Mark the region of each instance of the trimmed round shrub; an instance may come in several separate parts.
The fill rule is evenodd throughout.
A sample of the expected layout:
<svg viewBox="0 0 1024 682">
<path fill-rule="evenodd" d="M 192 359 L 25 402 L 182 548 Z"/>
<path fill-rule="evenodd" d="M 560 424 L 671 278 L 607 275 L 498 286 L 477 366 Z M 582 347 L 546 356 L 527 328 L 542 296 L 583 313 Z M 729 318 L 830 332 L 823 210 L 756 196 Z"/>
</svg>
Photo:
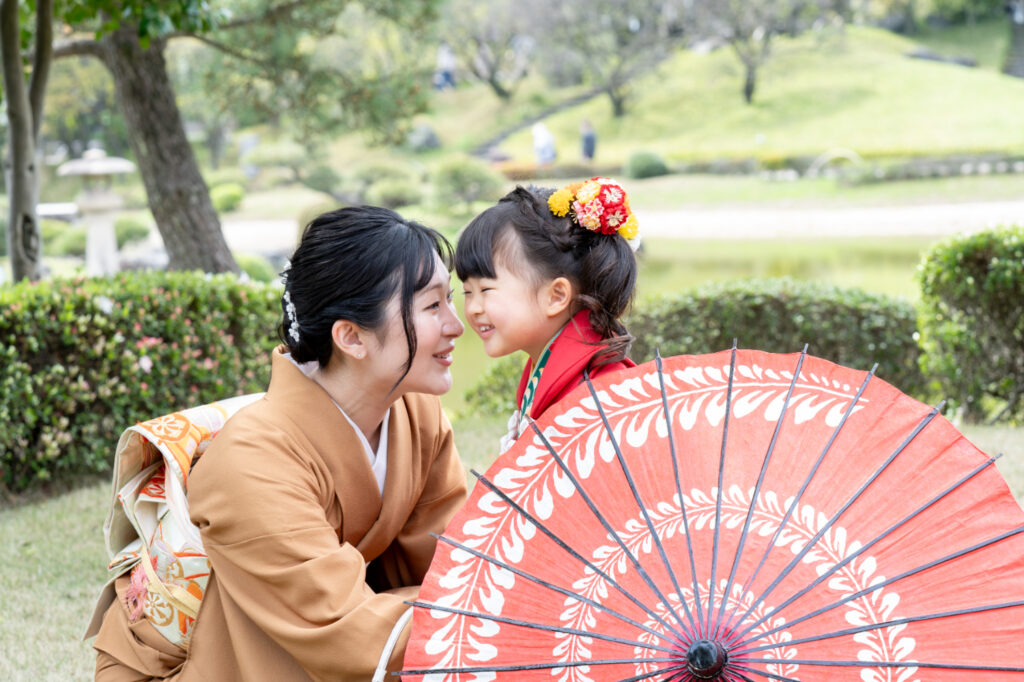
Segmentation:
<svg viewBox="0 0 1024 682">
<path fill-rule="evenodd" d="M 464 395 L 467 413 L 483 416 L 509 416 L 516 408 L 515 398 L 520 378 L 525 362 L 523 355 L 518 353 L 499 359 L 491 364 L 481 377 Z"/>
<path fill-rule="evenodd" d="M 384 179 L 375 183 L 368 188 L 365 194 L 365 198 L 367 203 L 393 209 L 420 203 L 423 198 L 423 192 L 418 185 L 408 180 L 396 179 Z"/>
<path fill-rule="evenodd" d="M 243 185 L 244 186 L 248 183 L 249 179 L 241 168 L 237 167 L 222 167 L 224 168 L 211 169 L 204 173 L 204 179 L 209 187 L 230 183 Z"/>
<path fill-rule="evenodd" d="M 54 237 L 48 250 L 48 255 L 59 256 L 75 256 L 80 257 L 85 256 L 87 236 L 87 228 L 84 226 L 69 226 L 65 231 Z"/>
<path fill-rule="evenodd" d="M 40 232 L 43 255 L 60 255 L 53 252 L 53 244 L 62 237 L 68 230 L 72 229 L 70 224 L 61 220 L 45 219 L 40 219 Z M 6 248 L 6 239 L 3 240 Z"/>
<path fill-rule="evenodd" d="M 116 220 L 114 226 L 117 248 L 120 249 L 129 244 L 145 241 L 150 236 L 150 227 L 147 223 L 135 218 L 127 217 L 123 217 Z"/>
<path fill-rule="evenodd" d="M 916 341 L 916 311 L 909 302 L 861 291 L 782 278 L 778 279 L 738 281 L 712 285 L 690 292 L 663 297 L 636 309 L 627 321 L 627 328 L 636 338 L 629 356 L 639 364 L 653 359 L 656 349 L 665 357 L 682 354 L 702 354 L 730 348 L 735 337 L 740 347 L 785 353 L 799 351 L 808 343 L 808 353 L 852 368 L 867 370 L 878 362 L 877 376 L 918 398 L 927 397 L 928 383 L 918 366 L 921 353 Z M 485 415 L 511 414 L 523 362 L 521 358 L 506 358 L 495 363 L 465 395 L 467 409 Z"/>
<path fill-rule="evenodd" d="M 499 198 L 505 183 L 503 177 L 486 164 L 473 158 L 455 156 L 444 161 L 438 166 L 433 174 L 433 179 L 438 198 L 449 207 L 462 203 L 467 209 L 472 202 L 485 200 L 494 202 Z"/>
<path fill-rule="evenodd" d="M 353 171 L 353 178 L 365 188 L 373 185 L 383 180 L 412 180 L 415 174 L 402 164 L 385 162 L 374 162 L 359 166 Z"/>
<path fill-rule="evenodd" d="M 304 183 L 307 187 L 330 195 L 336 191 L 341 183 L 341 178 L 333 169 L 326 165 L 321 164 L 314 167 L 307 173 Z"/>
<path fill-rule="evenodd" d="M 236 210 L 240 205 L 245 193 L 245 189 L 241 184 L 233 183 L 227 183 L 215 186 L 210 191 L 210 197 L 215 209 L 219 213 L 226 213 Z"/>
<path fill-rule="evenodd" d="M 953 407 L 960 408 L 966 421 L 978 421 L 988 418 L 994 421 L 1024 419 L 1024 243 L 1024 226 L 1010 226 L 965 236 L 959 235 L 940 242 L 924 255 L 918 273 L 921 290 L 920 321 L 924 370 L 935 377 Z"/>
<path fill-rule="evenodd" d="M 652 152 L 642 151 L 638 151 L 633 153 L 629 158 L 625 167 L 624 172 L 627 177 L 635 179 L 640 179 L 665 175 L 670 173 L 668 166 L 661 156 Z"/>
<path fill-rule="evenodd" d="M 681 354 L 701 354 L 729 348 L 735 338 L 740 347 L 776 352 L 797 352 L 808 344 L 808 353 L 852 368 L 866 370 L 878 363 L 877 375 L 910 395 L 920 398 L 927 397 L 928 384 L 918 365 L 921 352 L 916 341 L 916 310 L 910 302 L 854 289 L 782 278 L 763 280 L 737 281 L 710 285 L 692 292 L 658 299 L 633 313 L 626 326 L 636 338 L 630 356 L 637 362 L 652 360 L 657 348 L 663 357 Z"/>
<path fill-rule="evenodd" d="M 244 253 L 235 253 L 234 257 L 237 264 L 251 279 L 258 282 L 267 283 L 273 282 L 278 277 L 278 272 L 268 259 L 258 254 Z"/>
<path fill-rule="evenodd" d="M 191 406 L 265 389 L 269 374 L 269 352 L 276 345 L 275 330 L 281 314 L 279 287 L 241 282 L 233 275 L 209 275 L 199 272 L 144 272 L 121 273 L 111 278 L 41 281 L 0 288 L 0 471 L 0 488 L 21 490 L 55 476 L 66 477 L 108 470 L 120 432 L 131 424 Z"/>
</svg>

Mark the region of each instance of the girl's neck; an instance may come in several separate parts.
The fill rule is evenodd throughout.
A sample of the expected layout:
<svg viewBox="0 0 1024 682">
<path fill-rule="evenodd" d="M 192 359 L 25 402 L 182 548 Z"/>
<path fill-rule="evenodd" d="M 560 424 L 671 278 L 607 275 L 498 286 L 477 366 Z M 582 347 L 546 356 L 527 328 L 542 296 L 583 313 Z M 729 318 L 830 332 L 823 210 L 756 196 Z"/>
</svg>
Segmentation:
<svg viewBox="0 0 1024 682">
<path fill-rule="evenodd" d="M 543 346 L 536 348 L 527 350 L 531 361 L 531 367 L 536 368 L 544 353 L 553 343 L 571 321 L 576 314 L 568 311 L 554 320 L 552 325 L 557 324 L 554 328 L 554 332 L 548 337 Z"/>
</svg>

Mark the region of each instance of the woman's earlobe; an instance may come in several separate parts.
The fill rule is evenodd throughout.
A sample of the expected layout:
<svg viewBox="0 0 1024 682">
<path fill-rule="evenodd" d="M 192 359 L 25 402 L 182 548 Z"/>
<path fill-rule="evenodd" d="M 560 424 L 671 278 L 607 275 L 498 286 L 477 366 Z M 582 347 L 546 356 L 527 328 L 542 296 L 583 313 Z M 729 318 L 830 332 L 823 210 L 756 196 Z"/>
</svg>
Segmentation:
<svg viewBox="0 0 1024 682">
<path fill-rule="evenodd" d="M 335 346 L 344 354 L 361 360 L 366 354 L 366 347 L 363 341 L 362 329 L 350 321 L 346 320 L 336 320 L 332 327 L 332 339 Z"/>
</svg>

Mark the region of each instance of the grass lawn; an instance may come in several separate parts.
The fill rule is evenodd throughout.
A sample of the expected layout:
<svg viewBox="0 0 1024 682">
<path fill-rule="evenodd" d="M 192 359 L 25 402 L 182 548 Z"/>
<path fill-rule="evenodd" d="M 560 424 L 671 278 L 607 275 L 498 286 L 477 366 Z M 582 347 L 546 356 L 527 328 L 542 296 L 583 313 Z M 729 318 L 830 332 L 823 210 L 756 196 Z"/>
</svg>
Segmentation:
<svg viewBox="0 0 1024 682">
<path fill-rule="evenodd" d="M 101 535 L 110 493 L 108 482 L 103 480 L 51 499 L 0 512 L 0 593 L 4 598 L 4 608 L 0 613 L 0 679 L 15 682 L 65 681 L 92 680 L 94 661 L 91 643 L 80 641 L 91 614 L 93 603 L 105 579 L 106 556 Z M 1018 500 L 1024 499 L 1024 433 L 1019 428 L 967 427 L 962 431 L 988 454 L 1006 453 L 998 465 Z M 467 467 L 484 472 L 493 459 L 494 448 L 505 426 L 497 420 L 456 420 L 457 441 Z"/>
<path fill-rule="evenodd" d="M 598 132 L 598 162 L 622 162 L 636 149 L 649 149 L 675 160 L 754 157 L 766 160 L 797 155 L 814 156 L 836 148 L 850 149 L 864 156 L 894 156 L 992 150 L 1024 150 L 1024 128 L 1016 124 L 1016 113 L 1024 107 L 1024 82 L 989 69 L 972 69 L 902 56 L 920 46 L 915 40 L 868 27 L 851 26 L 841 33 L 776 40 L 771 59 L 762 67 L 753 105 L 744 104 L 741 97 L 742 71 L 732 51 L 724 49 L 703 55 L 683 50 L 662 64 L 656 73 L 637 79 L 627 117 L 613 119 L 608 102 L 598 98 L 548 118 L 546 123 L 558 142 L 561 159 L 576 159 L 580 119 L 589 117 Z M 529 130 L 511 136 L 501 149 L 519 161 L 532 159 L 532 142 Z M 970 38 L 983 42 L 990 34 L 981 33 L 949 40 L 964 47 Z M 986 47 L 984 59 L 991 61 L 996 48 Z M 938 45 L 943 40 L 931 34 L 929 45 Z"/>
</svg>

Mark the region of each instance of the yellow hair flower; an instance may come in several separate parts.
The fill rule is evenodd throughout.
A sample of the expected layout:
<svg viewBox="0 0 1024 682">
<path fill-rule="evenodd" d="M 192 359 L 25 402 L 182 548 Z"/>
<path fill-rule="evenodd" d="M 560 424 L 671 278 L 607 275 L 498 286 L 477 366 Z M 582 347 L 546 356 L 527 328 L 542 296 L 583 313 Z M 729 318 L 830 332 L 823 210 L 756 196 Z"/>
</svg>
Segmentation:
<svg viewBox="0 0 1024 682">
<path fill-rule="evenodd" d="M 565 187 L 554 192 L 548 199 L 548 205 L 552 213 L 558 217 L 563 217 L 567 215 L 570 209 L 574 196 L 574 192 L 570 191 L 569 187 Z"/>
<path fill-rule="evenodd" d="M 629 217 L 623 225 L 617 230 L 618 234 L 627 240 L 632 240 L 638 235 L 638 222 L 634 215 L 630 213 Z"/>
</svg>

